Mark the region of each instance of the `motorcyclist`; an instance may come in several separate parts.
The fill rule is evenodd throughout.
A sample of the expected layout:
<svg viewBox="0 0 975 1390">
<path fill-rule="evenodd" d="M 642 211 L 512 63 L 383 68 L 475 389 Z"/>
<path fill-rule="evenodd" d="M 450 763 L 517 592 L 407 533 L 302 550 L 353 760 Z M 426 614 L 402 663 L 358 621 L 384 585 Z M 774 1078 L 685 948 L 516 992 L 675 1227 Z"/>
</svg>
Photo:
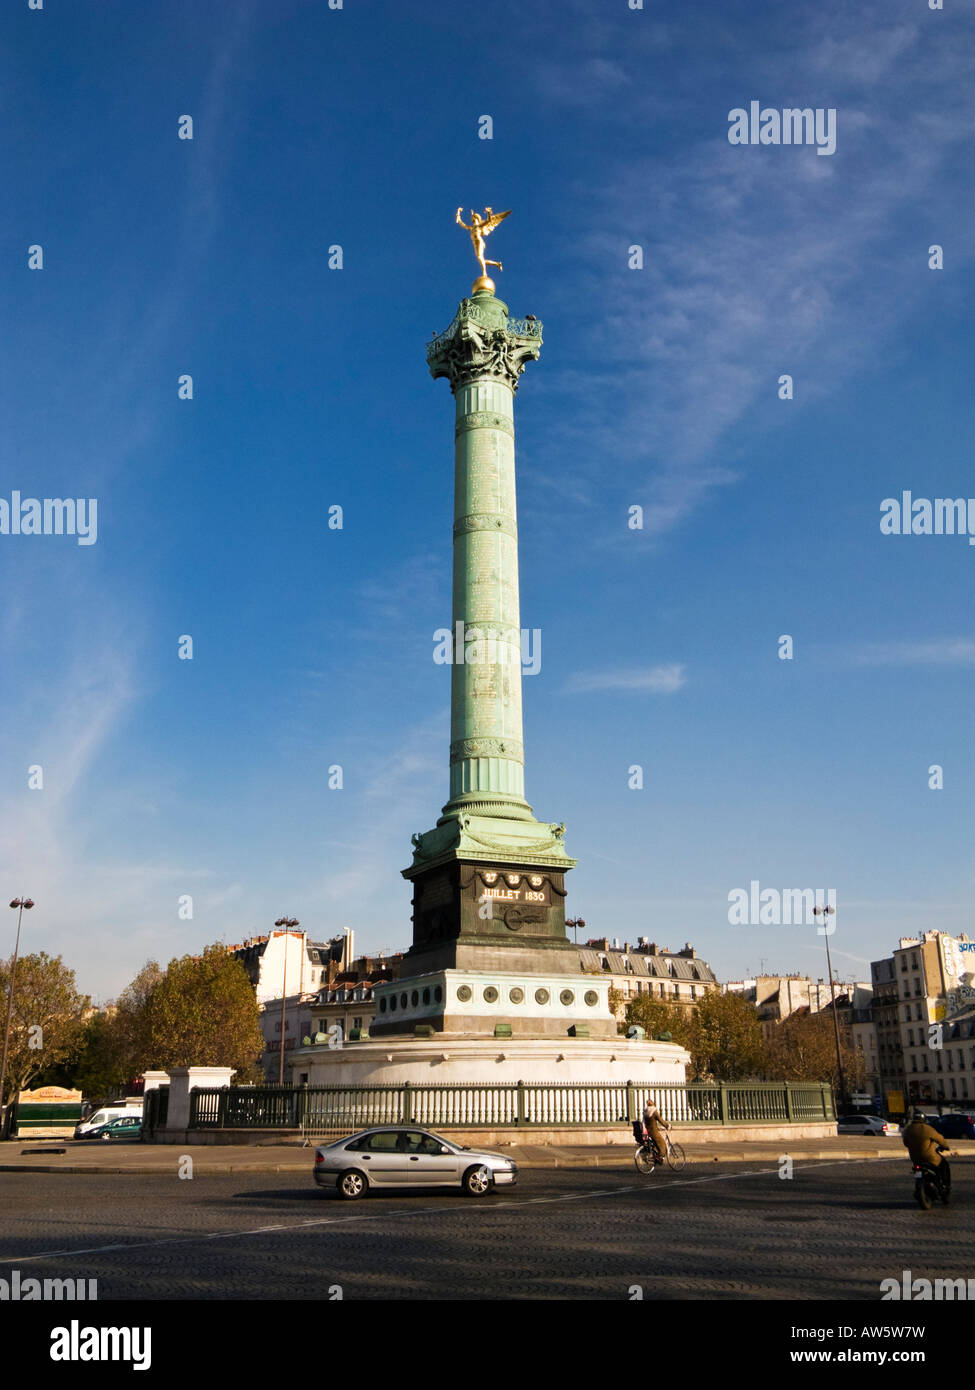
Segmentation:
<svg viewBox="0 0 975 1390">
<path fill-rule="evenodd" d="M 927 1122 L 922 1111 L 915 1109 L 912 1114 L 911 1121 L 905 1128 L 902 1135 L 902 1141 L 908 1149 L 912 1162 L 916 1165 L 928 1165 L 934 1169 L 939 1182 L 947 1192 L 951 1184 L 950 1167 L 945 1156 L 939 1150 L 944 1149 L 946 1154 L 952 1153 L 943 1136 Z"/>
<path fill-rule="evenodd" d="M 649 1096 L 643 1112 L 643 1121 L 648 1137 L 655 1150 L 655 1158 L 661 1162 L 666 1154 L 666 1141 L 663 1131 L 670 1128 L 669 1124 L 664 1120 L 652 1096 Z"/>
</svg>

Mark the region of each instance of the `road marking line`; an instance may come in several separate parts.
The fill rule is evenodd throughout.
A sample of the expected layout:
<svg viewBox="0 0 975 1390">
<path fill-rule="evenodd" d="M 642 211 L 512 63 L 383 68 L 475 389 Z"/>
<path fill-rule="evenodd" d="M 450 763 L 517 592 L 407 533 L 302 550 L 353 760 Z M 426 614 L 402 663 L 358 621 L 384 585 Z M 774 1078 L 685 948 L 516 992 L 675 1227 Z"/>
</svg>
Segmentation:
<svg viewBox="0 0 975 1390">
<path fill-rule="evenodd" d="M 155 1248 L 166 1245 L 245 1237 L 272 1232 L 299 1230 L 308 1227 L 435 1213 L 446 1214 L 469 1212 L 468 1206 L 448 1207 L 440 1205 L 435 1207 L 353 1214 L 342 1217 L 329 1217 L 246 1230 L 223 1231 L 171 1237 L 136 1243 L 119 1243 L 97 1247 L 49 1251 L 40 1254 L 0 1258 L 0 1265 L 19 1265 L 49 1259 L 116 1251 Z M 637 1183 L 618 1188 L 553 1197 L 517 1200 L 492 1203 L 485 1211 L 494 1211 L 538 1204 L 551 1204 L 592 1199 L 643 1190 L 652 1193 L 661 1193 L 669 1190 L 669 1186 Z M 682 1187 L 779 1173 L 778 1167 L 683 1180 L 677 1186 Z M 803 1164 L 803 1168 L 834 1166 L 861 1161 L 855 1158 Z"/>
</svg>

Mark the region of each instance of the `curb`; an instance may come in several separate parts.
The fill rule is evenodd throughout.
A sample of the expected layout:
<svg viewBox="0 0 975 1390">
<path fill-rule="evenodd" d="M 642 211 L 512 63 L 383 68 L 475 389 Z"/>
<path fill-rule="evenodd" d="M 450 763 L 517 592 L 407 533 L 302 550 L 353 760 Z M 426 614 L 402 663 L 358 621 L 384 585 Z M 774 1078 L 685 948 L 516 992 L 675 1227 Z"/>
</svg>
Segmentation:
<svg viewBox="0 0 975 1390">
<path fill-rule="evenodd" d="M 173 1161 L 165 1163 L 135 1163 L 125 1166 L 102 1164 L 0 1164 L 1 1173 L 33 1173 L 105 1176 L 124 1176 L 171 1175 L 180 1154 L 174 1154 Z M 520 1171 L 577 1168 L 629 1168 L 632 1164 L 632 1155 L 609 1156 L 603 1155 L 516 1159 Z M 310 1162 L 216 1163 L 197 1164 L 196 1176 L 241 1174 L 284 1173 L 311 1174 L 313 1166 Z M 906 1152 L 823 1150 L 790 1154 L 795 1162 L 832 1160 L 839 1161 L 909 1161 Z M 688 1166 L 709 1166 L 716 1163 L 760 1162 L 777 1163 L 788 1147 L 760 1153 L 736 1151 L 719 1154 L 697 1153 L 688 1155 Z"/>
</svg>

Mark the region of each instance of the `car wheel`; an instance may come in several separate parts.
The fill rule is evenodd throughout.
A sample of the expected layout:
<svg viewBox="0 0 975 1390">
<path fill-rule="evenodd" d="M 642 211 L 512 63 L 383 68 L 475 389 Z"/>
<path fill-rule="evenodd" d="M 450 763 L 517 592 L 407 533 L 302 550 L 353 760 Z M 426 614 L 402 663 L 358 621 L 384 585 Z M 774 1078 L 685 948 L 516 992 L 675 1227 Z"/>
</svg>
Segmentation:
<svg viewBox="0 0 975 1390">
<path fill-rule="evenodd" d="M 485 1164 L 468 1169 L 465 1173 L 462 1182 L 463 1189 L 467 1195 L 476 1197 L 485 1195 L 492 1190 L 493 1183 L 492 1176 L 489 1168 Z"/>
<path fill-rule="evenodd" d="M 364 1196 L 368 1189 L 368 1182 L 365 1176 L 356 1170 L 348 1170 L 340 1175 L 337 1184 L 338 1191 L 343 1198 L 349 1200 L 355 1200 Z"/>
<path fill-rule="evenodd" d="M 112 1136 L 109 1132 L 105 1132 L 99 1136 L 102 1141 L 110 1141 Z"/>
</svg>

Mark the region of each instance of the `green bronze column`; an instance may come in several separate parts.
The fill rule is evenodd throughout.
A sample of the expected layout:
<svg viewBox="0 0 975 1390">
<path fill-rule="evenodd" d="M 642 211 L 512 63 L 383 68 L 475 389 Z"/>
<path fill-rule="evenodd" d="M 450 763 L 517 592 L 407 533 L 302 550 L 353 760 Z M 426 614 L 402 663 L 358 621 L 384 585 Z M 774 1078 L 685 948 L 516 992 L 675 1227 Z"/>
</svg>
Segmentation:
<svg viewBox="0 0 975 1390">
<path fill-rule="evenodd" d="M 429 346 L 428 359 L 433 377 L 447 376 L 456 401 L 455 446 L 455 499 L 453 537 L 453 613 L 454 655 L 451 698 L 450 795 L 443 814 L 464 810 L 480 815 L 530 821 L 533 815 L 525 800 L 521 691 L 521 636 L 514 450 L 513 394 L 526 361 L 540 356 L 541 326 L 536 320 L 510 322 L 506 305 L 487 289 L 462 302 L 452 326 Z"/>
<path fill-rule="evenodd" d="M 440 970 L 516 970 L 550 976 L 579 973 L 578 957 L 565 931 L 565 874 L 576 862 L 566 854 L 563 824 L 538 821 L 526 799 L 522 721 L 522 655 L 519 592 L 513 401 L 525 364 L 541 355 L 542 325 L 533 317 L 513 321 L 486 274 L 475 283 L 447 329 L 428 343 L 427 360 L 432 377 L 447 379 L 455 399 L 451 713 L 448 799 L 434 828 L 413 837 L 413 863 L 402 873 L 413 885 L 413 944 L 408 955 L 418 975 Z M 401 999 L 381 1027 L 392 1032 L 408 1018 Z M 491 214 L 487 222 L 473 218 L 482 237 L 507 214 Z M 482 238 L 478 256 L 484 267 Z"/>
</svg>

